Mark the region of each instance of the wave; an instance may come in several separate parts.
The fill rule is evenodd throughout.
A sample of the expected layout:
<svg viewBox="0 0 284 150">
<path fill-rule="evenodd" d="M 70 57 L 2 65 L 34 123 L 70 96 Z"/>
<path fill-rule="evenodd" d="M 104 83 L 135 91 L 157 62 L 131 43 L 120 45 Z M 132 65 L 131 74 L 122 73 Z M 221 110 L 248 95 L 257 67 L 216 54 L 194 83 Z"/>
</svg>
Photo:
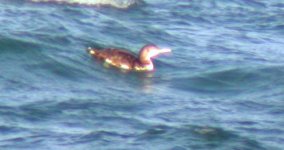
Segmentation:
<svg viewBox="0 0 284 150">
<path fill-rule="evenodd" d="M 261 66 L 263 67 L 247 68 L 238 68 L 213 72 L 203 73 L 189 77 L 183 77 L 172 80 L 172 87 L 181 90 L 201 92 L 207 92 L 212 93 L 219 92 L 234 93 L 236 92 L 251 91 L 269 88 L 269 85 L 279 86 L 279 87 L 283 85 L 283 77 L 284 73 L 283 70 L 283 66 Z"/>
<path fill-rule="evenodd" d="M 233 131 L 225 130 L 224 128 L 220 128 L 207 126 L 187 125 L 178 127 L 172 126 L 161 125 L 157 125 L 152 127 L 145 132 L 141 134 L 137 140 L 137 142 L 142 143 L 145 145 L 152 141 L 156 141 L 156 143 L 164 143 L 161 145 L 157 144 L 158 147 L 165 146 L 165 144 L 172 147 L 171 149 L 182 149 L 180 150 L 187 149 L 239 149 L 262 150 L 268 149 L 262 144 L 257 141 L 251 139 L 247 137 L 242 136 Z M 175 147 L 175 143 L 179 143 L 179 145 Z"/>
<path fill-rule="evenodd" d="M 91 74 L 88 70 L 88 66 L 82 64 L 79 58 L 72 58 L 68 56 L 64 55 L 59 57 L 54 55 L 47 50 L 51 49 L 51 48 L 43 45 L 34 41 L 29 41 L 21 39 L 11 38 L 0 38 L 0 61 L 1 59 L 0 65 L 3 66 L 2 69 L 4 72 L 0 77 L 1 77 L 7 80 L 10 79 L 12 80 L 23 81 L 30 79 L 30 83 L 34 80 L 38 79 L 42 80 L 43 78 L 47 79 L 50 78 L 63 77 L 64 79 L 68 79 L 72 80 L 81 79 L 82 77 L 86 77 L 86 75 Z M 12 73 L 14 78 L 10 78 Z M 12 70 L 9 68 L 15 68 Z M 21 76 L 25 78 L 21 78 Z"/>
<path fill-rule="evenodd" d="M 92 6 L 109 6 L 117 8 L 124 9 L 143 3 L 143 1 L 141 0 L 31 0 L 29 1 L 36 2 L 52 2 L 61 3 L 72 4 L 76 4 Z"/>
</svg>

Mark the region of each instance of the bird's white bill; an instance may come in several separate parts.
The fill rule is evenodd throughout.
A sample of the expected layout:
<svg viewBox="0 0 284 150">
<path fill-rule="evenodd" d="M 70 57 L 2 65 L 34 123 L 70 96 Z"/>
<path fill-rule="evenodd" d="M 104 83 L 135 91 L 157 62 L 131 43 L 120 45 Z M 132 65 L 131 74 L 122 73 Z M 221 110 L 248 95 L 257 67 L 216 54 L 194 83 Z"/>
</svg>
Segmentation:
<svg viewBox="0 0 284 150">
<path fill-rule="evenodd" d="M 161 50 L 160 48 L 160 53 L 169 53 L 173 51 L 169 48 L 162 48 Z"/>
</svg>

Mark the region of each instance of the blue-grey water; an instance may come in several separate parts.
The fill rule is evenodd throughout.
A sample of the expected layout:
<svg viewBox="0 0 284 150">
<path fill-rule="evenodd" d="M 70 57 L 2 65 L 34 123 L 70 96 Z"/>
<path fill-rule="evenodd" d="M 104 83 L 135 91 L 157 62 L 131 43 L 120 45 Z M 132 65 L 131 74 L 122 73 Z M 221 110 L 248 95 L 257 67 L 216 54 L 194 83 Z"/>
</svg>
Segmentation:
<svg viewBox="0 0 284 150">
<path fill-rule="evenodd" d="M 102 149 L 125 150 L 284 150 L 284 0 L 149 0 L 122 9 L 115 6 L 72 4 L 64 2 L 32 2 L 28 0 L 0 0 L 0 150 L 98 150 Z M 149 43 L 154 43 L 162 47 L 169 47 L 173 50 L 172 54 L 155 59 L 156 71 L 152 73 L 125 73 L 113 68 L 107 68 L 90 57 L 85 51 L 87 47 L 121 47 L 137 53 L 142 46 Z"/>
</svg>

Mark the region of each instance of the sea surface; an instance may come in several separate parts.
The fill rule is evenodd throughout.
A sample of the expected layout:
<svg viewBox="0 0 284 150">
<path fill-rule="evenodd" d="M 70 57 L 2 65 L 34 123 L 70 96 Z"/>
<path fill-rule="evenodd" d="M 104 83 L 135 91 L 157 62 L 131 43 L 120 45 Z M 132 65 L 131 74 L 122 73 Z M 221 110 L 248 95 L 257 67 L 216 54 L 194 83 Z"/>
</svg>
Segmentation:
<svg viewBox="0 0 284 150">
<path fill-rule="evenodd" d="M 278 0 L 131 0 L 126 3 L 121 0 L 110 0 L 103 4 L 89 0 L 75 1 L 61 0 L 49 0 L 52 2 L 43 2 L 24 0 L 0 0 L 0 150 L 7 150 L 284 150 L 284 0 Z M 105 67 L 86 53 L 86 47 L 119 47 L 137 53 L 141 47 L 152 42 L 161 47 L 169 47 L 174 51 L 170 54 L 162 56 L 154 60 L 156 72 L 142 73 L 124 72 L 118 69 Z"/>
</svg>

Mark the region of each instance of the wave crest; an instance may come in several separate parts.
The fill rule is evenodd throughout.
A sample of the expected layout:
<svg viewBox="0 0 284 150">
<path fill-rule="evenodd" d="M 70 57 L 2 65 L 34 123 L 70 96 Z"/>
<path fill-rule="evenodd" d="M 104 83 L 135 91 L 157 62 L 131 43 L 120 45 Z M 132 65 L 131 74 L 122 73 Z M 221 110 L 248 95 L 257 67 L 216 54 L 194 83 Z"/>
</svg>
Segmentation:
<svg viewBox="0 0 284 150">
<path fill-rule="evenodd" d="M 141 4 L 144 1 L 140 0 L 30 0 L 33 2 L 55 2 L 59 3 L 74 4 L 86 5 L 93 6 L 98 6 L 105 5 L 117 8 L 125 9 L 135 5 Z"/>
</svg>

